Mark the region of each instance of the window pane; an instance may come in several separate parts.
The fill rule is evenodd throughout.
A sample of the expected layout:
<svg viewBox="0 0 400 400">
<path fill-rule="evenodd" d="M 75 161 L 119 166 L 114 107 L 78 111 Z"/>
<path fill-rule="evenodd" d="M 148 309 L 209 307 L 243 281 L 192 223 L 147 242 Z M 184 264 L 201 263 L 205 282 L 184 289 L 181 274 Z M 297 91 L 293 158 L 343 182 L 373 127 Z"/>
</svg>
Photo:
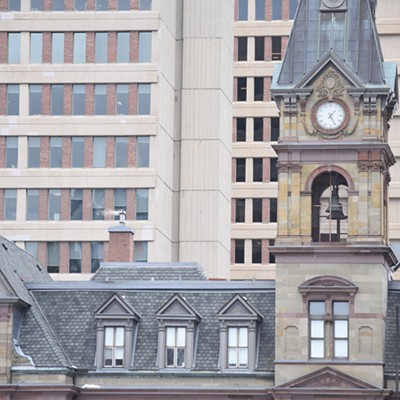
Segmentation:
<svg viewBox="0 0 400 400">
<path fill-rule="evenodd" d="M 73 44 L 73 63 L 85 63 L 86 61 L 86 33 L 74 33 L 73 35 L 74 39 Z"/>
<path fill-rule="evenodd" d="M 140 168 L 144 168 L 149 167 L 149 152 L 150 138 L 147 136 L 140 136 L 138 137 L 137 138 L 137 167 Z"/>
<path fill-rule="evenodd" d="M 322 340 L 311 340 L 310 345 L 311 346 L 310 353 L 311 358 L 323 358 L 324 356 L 324 341 Z"/>
<path fill-rule="evenodd" d="M 98 63 L 107 63 L 108 49 L 108 33 L 106 32 L 99 32 L 95 33 L 95 62 Z"/>
<path fill-rule="evenodd" d="M 93 140 L 93 167 L 100 168 L 104 168 L 105 166 L 106 154 L 106 138 L 104 137 L 95 137 Z"/>
<path fill-rule="evenodd" d="M 95 115 L 106 115 L 107 113 L 107 86 L 104 84 L 96 84 L 98 85 L 94 85 L 94 111 Z"/>
<path fill-rule="evenodd" d="M 40 85 L 29 85 L 29 114 L 32 115 L 38 115 L 42 113 L 42 86 Z"/>
<path fill-rule="evenodd" d="M 228 351 L 228 366 L 231 367 L 236 367 L 237 365 L 237 348 L 229 348 Z"/>
<path fill-rule="evenodd" d="M 262 118 L 254 118 L 253 123 L 254 121 L 254 141 L 258 141 L 262 142 L 264 140 L 263 133 L 263 123 L 264 119 Z"/>
<path fill-rule="evenodd" d="M 69 272 L 72 273 L 80 273 L 81 271 L 81 242 L 71 242 L 70 245 L 70 253 L 69 268 Z"/>
<path fill-rule="evenodd" d="M 245 182 L 246 174 L 246 159 L 244 158 L 237 158 L 236 161 L 236 182 Z"/>
<path fill-rule="evenodd" d="M 73 168 L 80 168 L 84 166 L 84 138 L 80 137 L 73 137 L 72 140 L 72 146 L 71 163 Z"/>
<path fill-rule="evenodd" d="M 246 118 L 237 118 L 236 121 L 236 130 L 237 132 L 236 137 L 236 141 L 239 142 L 245 142 L 246 140 Z"/>
<path fill-rule="evenodd" d="M 265 0 L 256 0 L 255 8 L 256 6 L 255 13 L 255 19 L 258 20 L 264 20 L 265 18 Z"/>
<path fill-rule="evenodd" d="M 244 262 L 244 240 L 242 239 L 236 239 L 235 242 L 235 264 L 243 264 Z"/>
<path fill-rule="evenodd" d="M 115 140 L 115 167 L 127 167 L 128 151 L 128 138 L 126 137 L 116 137 Z"/>
<path fill-rule="evenodd" d="M 178 327 L 180 328 L 177 328 L 176 345 L 181 347 L 186 345 L 186 328 L 182 327 Z"/>
<path fill-rule="evenodd" d="M 255 264 L 261 264 L 262 260 L 262 251 L 261 240 L 257 239 L 258 240 L 252 240 L 252 263 Z"/>
<path fill-rule="evenodd" d="M 277 158 L 270 158 L 270 182 L 276 182 L 278 177 L 277 166 Z"/>
<path fill-rule="evenodd" d="M 325 302 L 323 301 L 310 301 L 309 306 L 309 314 L 312 315 L 316 315 L 318 316 L 325 315 Z"/>
<path fill-rule="evenodd" d="M 247 78 L 243 77 L 239 78 L 237 78 L 237 101 L 246 101 L 247 97 Z"/>
<path fill-rule="evenodd" d="M 28 168 L 36 168 L 40 167 L 40 138 L 38 137 L 29 137 L 28 140 Z"/>
<path fill-rule="evenodd" d="M 124 344 L 124 328 L 122 327 L 119 327 L 115 328 L 115 345 L 118 346 L 123 346 Z"/>
<path fill-rule="evenodd" d="M 64 33 L 52 33 L 52 63 L 56 63 L 60 64 L 64 63 Z"/>
<path fill-rule="evenodd" d="M 118 10 L 121 11 L 129 11 L 130 9 L 130 0 L 118 0 Z"/>
<path fill-rule="evenodd" d="M 115 213 L 114 214 L 114 218 L 115 220 L 119 220 L 119 213 L 122 209 L 122 211 L 126 211 L 126 189 L 115 189 L 114 192 L 114 209 Z"/>
<path fill-rule="evenodd" d="M 246 367 L 248 363 L 248 349 L 246 348 L 240 348 L 239 351 L 239 366 L 242 367 Z"/>
<path fill-rule="evenodd" d="M 152 44 L 152 33 L 150 32 L 139 32 L 139 50 L 138 61 L 141 62 L 151 62 Z"/>
<path fill-rule="evenodd" d="M 346 320 L 335 320 L 334 323 L 334 337 L 337 338 L 348 338 L 348 321 Z"/>
<path fill-rule="evenodd" d="M 107 11 L 108 9 L 108 0 L 96 0 L 96 11 Z"/>
<path fill-rule="evenodd" d="M 138 114 L 141 115 L 149 115 L 151 111 L 151 85 L 149 84 L 139 84 L 138 87 Z"/>
<path fill-rule="evenodd" d="M 174 349 L 172 348 L 168 348 L 166 351 L 166 366 L 174 366 Z"/>
<path fill-rule="evenodd" d="M 180 367 L 184 367 L 184 363 L 185 349 L 179 348 L 181 349 L 177 349 L 177 366 Z"/>
<path fill-rule="evenodd" d="M 63 115 L 64 113 L 64 85 L 51 85 L 51 114 L 54 115 Z"/>
<path fill-rule="evenodd" d="M 248 0 L 238 0 L 238 19 L 239 21 L 243 21 L 248 20 Z"/>
<path fill-rule="evenodd" d="M 20 62 L 20 33 L 8 33 L 8 61 L 6 61 L 10 64 L 19 64 Z"/>
<path fill-rule="evenodd" d="M 146 241 L 135 241 L 134 244 L 134 261 L 137 262 L 147 262 L 148 260 L 148 242 Z"/>
<path fill-rule="evenodd" d="M 228 330 L 228 346 L 232 347 L 236 347 L 238 344 L 238 328 L 234 327 L 229 327 Z"/>
<path fill-rule="evenodd" d="M 58 189 L 51 189 L 50 191 L 49 189 L 48 208 L 48 219 L 51 220 L 60 220 L 61 204 L 61 191 Z"/>
<path fill-rule="evenodd" d="M 21 0 L 8 0 L 8 11 L 20 11 L 21 5 Z"/>
<path fill-rule="evenodd" d="M 52 0 L 52 10 L 55 11 L 63 11 L 64 9 L 64 0 Z"/>
<path fill-rule="evenodd" d="M 272 5 L 272 19 L 274 20 L 278 20 L 282 19 L 282 0 L 273 0 Z"/>
<path fill-rule="evenodd" d="M 254 158 L 253 161 L 253 182 L 262 182 L 263 180 L 263 159 L 261 158 Z"/>
<path fill-rule="evenodd" d="M 97 271 L 100 265 L 100 264 L 103 260 L 103 255 L 104 247 L 102 242 L 92 242 L 91 245 L 91 273 L 93 273 Z"/>
<path fill-rule="evenodd" d="M 297 7 L 298 0 L 288 0 L 290 1 L 289 4 L 289 19 L 294 19 Z"/>
<path fill-rule="evenodd" d="M 116 348 L 115 351 L 115 366 L 123 366 L 124 353 L 124 349 L 122 348 Z"/>
<path fill-rule="evenodd" d="M 120 84 L 116 85 L 116 114 L 121 115 L 127 115 L 128 113 L 129 97 L 128 89 L 128 85 L 124 84 Z"/>
<path fill-rule="evenodd" d="M 92 200 L 92 219 L 95 220 L 103 220 L 104 218 L 104 189 L 93 189 Z"/>
<path fill-rule="evenodd" d="M 38 242 L 25 242 L 25 251 L 32 255 L 33 257 L 37 258 L 38 252 Z"/>
<path fill-rule="evenodd" d="M 110 327 L 105 327 L 104 332 L 104 344 L 107 346 L 113 346 L 114 344 L 114 328 Z"/>
<path fill-rule="evenodd" d="M 111 367 L 113 366 L 112 359 L 112 349 L 108 348 L 105 348 L 104 351 L 104 366 L 107 367 Z"/>
<path fill-rule="evenodd" d="M 49 273 L 58 273 L 59 271 L 60 249 L 60 243 L 58 242 L 48 242 L 47 245 L 47 268 Z"/>
<path fill-rule="evenodd" d="M 333 312 L 334 316 L 345 316 L 349 315 L 349 303 L 347 302 L 333 302 Z"/>
<path fill-rule="evenodd" d="M 7 220 L 16 220 L 16 206 L 17 194 L 17 190 L 13 189 L 5 189 L 4 192 L 4 207 L 3 211 L 4 219 Z"/>
<path fill-rule="evenodd" d="M 246 61 L 247 59 L 247 48 L 248 38 L 246 37 L 238 37 L 238 61 Z"/>
<path fill-rule="evenodd" d="M 26 219 L 29 220 L 38 220 L 39 214 L 39 190 L 35 189 L 30 189 L 28 190 L 27 191 L 27 212 Z"/>
<path fill-rule="evenodd" d="M 31 33 L 30 36 L 30 62 L 33 63 L 42 63 L 42 33 Z"/>
<path fill-rule="evenodd" d="M 324 321 L 322 320 L 311 320 L 310 323 L 311 333 L 311 337 L 314 338 L 324 338 Z"/>
<path fill-rule="evenodd" d="M 148 189 L 137 189 L 136 192 L 136 220 L 147 220 L 148 218 Z"/>
<path fill-rule="evenodd" d="M 272 37 L 272 60 L 281 60 L 282 56 L 282 48 L 281 43 L 282 43 L 280 35 L 279 37 Z"/>
<path fill-rule="evenodd" d="M 129 48 L 130 50 L 129 41 L 130 36 L 129 32 L 118 32 L 117 35 L 117 62 L 121 63 L 125 63 L 129 62 Z M 140 49 L 140 35 L 139 37 L 139 49 Z M 139 50 L 139 54 L 140 54 L 140 50 Z"/>
<path fill-rule="evenodd" d="M 173 327 L 167 327 L 166 330 L 166 346 L 173 347 L 175 346 L 175 328 Z"/>
<path fill-rule="evenodd" d="M 73 115 L 84 115 L 85 113 L 85 86 L 83 85 L 73 85 Z"/>
<path fill-rule="evenodd" d="M 273 198 L 269 199 L 270 206 L 269 221 L 270 222 L 277 222 L 277 200 L 276 198 Z"/>
<path fill-rule="evenodd" d="M 139 10 L 143 10 L 141 11 L 147 10 L 151 10 L 152 6 L 152 1 L 150 0 L 140 0 L 139 5 Z"/>
<path fill-rule="evenodd" d="M 248 345 L 248 328 L 244 327 L 240 327 L 242 328 L 239 328 L 239 341 L 238 343 L 240 347 L 247 347 Z"/>
<path fill-rule="evenodd" d="M 263 199 L 257 198 L 258 199 L 253 199 L 253 222 L 262 222 L 262 209 Z"/>
<path fill-rule="evenodd" d="M 236 199 L 235 202 L 235 221 L 236 223 L 240 223 L 245 222 L 245 206 L 246 200 L 244 199 Z"/>
<path fill-rule="evenodd" d="M 7 85 L 7 103 L 6 108 L 7 106 L 6 114 L 9 115 L 19 115 L 19 85 Z"/>
<path fill-rule="evenodd" d="M 335 340 L 334 343 L 334 357 L 348 358 L 348 341 L 346 340 Z"/>
<path fill-rule="evenodd" d="M 74 0 L 74 10 L 77 11 L 85 11 L 86 9 L 86 0 Z"/>
<path fill-rule="evenodd" d="M 82 189 L 72 189 L 70 193 L 70 219 L 73 220 L 82 220 L 82 205 L 83 193 Z"/>
<path fill-rule="evenodd" d="M 51 137 L 50 140 L 50 155 L 49 166 L 52 168 L 61 168 L 62 164 L 62 138 L 60 137 Z"/>
<path fill-rule="evenodd" d="M 18 137 L 6 137 L 5 161 L 5 167 L 8 168 L 17 168 L 18 166 Z"/>
<path fill-rule="evenodd" d="M 270 119 L 271 135 L 271 141 L 278 141 L 279 137 L 279 132 L 280 128 L 279 123 L 279 118 L 272 118 Z"/>
<path fill-rule="evenodd" d="M 264 78 L 262 77 L 257 77 L 255 78 L 254 79 L 254 101 L 263 101 L 264 99 Z"/>
<path fill-rule="evenodd" d="M 255 37 L 255 61 L 264 61 L 264 48 L 265 50 L 264 43 L 264 37 Z"/>
</svg>

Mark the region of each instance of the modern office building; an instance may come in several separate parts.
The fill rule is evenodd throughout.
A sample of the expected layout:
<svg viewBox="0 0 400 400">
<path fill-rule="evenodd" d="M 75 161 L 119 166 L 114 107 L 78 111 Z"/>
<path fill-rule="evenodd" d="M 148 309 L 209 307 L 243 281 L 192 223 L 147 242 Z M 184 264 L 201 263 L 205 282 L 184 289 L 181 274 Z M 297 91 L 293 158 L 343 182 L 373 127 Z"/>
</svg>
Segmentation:
<svg viewBox="0 0 400 400">
<path fill-rule="evenodd" d="M 135 257 L 137 261 L 195 261 L 201 263 L 210 277 L 240 279 L 275 277 L 275 260 L 269 249 L 276 237 L 277 203 L 276 155 L 271 145 L 279 140 L 279 114 L 270 92 L 274 66 L 283 59 L 298 0 L 190 0 L 1 0 L 0 108 L 2 132 L 0 139 L 0 205 L 1 233 L 32 253 L 56 276 L 71 272 L 76 279 L 95 271 L 107 252 L 107 228 L 120 210 L 125 210 L 127 223 L 135 229 Z M 390 0 L 378 0 L 376 11 L 377 25 L 386 61 L 399 61 L 400 5 Z M 390 188 L 389 230 L 391 241 L 400 240 L 400 213 L 396 211 L 400 201 L 400 166 L 394 166 Z M 400 156 L 400 143 L 393 134 L 390 140 L 395 156 Z M 396 133 L 398 122 L 394 117 L 391 130 Z"/>
</svg>

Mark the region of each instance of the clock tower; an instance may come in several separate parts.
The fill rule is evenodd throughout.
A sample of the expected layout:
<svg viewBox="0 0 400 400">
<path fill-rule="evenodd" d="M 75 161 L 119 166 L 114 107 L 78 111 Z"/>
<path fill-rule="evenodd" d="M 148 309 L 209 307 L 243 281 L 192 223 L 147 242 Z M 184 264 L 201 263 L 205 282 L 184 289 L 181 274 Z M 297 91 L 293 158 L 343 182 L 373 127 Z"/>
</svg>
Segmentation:
<svg viewBox="0 0 400 400">
<path fill-rule="evenodd" d="M 386 307 L 388 282 L 398 260 L 388 244 L 387 230 L 389 169 L 396 162 L 388 143 L 389 122 L 397 102 L 397 73 L 395 64 L 384 62 L 375 25 L 375 0 L 300 0 L 284 60 L 276 69 L 273 78 L 272 92 L 280 113 L 280 141 L 274 148 L 278 155 L 278 234 L 273 251 L 276 257 L 276 346 L 275 361 L 276 397 L 302 397 L 310 387 L 320 391 L 320 398 L 339 393 L 347 397 L 351 390 L 362 389 L 365 397 L 385 398 L 388 393 L 384 388 L 383 374 Z"/>
</svg>

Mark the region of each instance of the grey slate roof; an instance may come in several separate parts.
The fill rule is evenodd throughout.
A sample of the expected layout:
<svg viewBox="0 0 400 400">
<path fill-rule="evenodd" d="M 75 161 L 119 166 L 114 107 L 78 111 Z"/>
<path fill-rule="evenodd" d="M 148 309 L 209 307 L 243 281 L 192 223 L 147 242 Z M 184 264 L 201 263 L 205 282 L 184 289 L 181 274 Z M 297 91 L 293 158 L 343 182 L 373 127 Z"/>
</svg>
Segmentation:
<svg viewBox="0 0 400 400">
<path fill-rule="evenodd" d="M 383 58 L 374 21 L 374 2 L 370 0 L 347 0 L 347 11 L 325 12 L 320 12 L 320 0 L 300 0 L 292 31 L 289 40 L 284 60 L 279 74 L 274 81 L 276 86 L 294 86 L 321 60 L 329 53 L 334 53 L 353 71 L 361 82 L 367 86 L 385 86 L 385 74 L 383 64 Z"/>
<path fill-rule="evenodd" d="M 385 350 L 385 373 L 390 374 L 394 373 L 395 369 L 395 359 L 396 337 L 396 306 L 400 307 L 400 281 L 394 281 L 389 284 L 388 300 L 387 309 L 386 327 Z M 397 343 L 400 344 L 400 338 L 398 338 Z M 400 309 L 399 311 L 399 323 L 400 321 Z M 400 346 L 399 348 L 399 356 L 400 354 Z"/>
<path fill-rule="evenodd" d="M 206 276 L 202 267 L 196 263 L 134 263 L 118 263 L 118 266 L 112 263 L 101 263 L 100 268 L 92 278 L 95 281 L 107 281 L 111 279 L 114 281 L 118 281 L 122 280 L 126 281 L 135 280 L 166 280 L 189 280 L 193 281 L 198 280 L 207 280 Z"/>
</svg>

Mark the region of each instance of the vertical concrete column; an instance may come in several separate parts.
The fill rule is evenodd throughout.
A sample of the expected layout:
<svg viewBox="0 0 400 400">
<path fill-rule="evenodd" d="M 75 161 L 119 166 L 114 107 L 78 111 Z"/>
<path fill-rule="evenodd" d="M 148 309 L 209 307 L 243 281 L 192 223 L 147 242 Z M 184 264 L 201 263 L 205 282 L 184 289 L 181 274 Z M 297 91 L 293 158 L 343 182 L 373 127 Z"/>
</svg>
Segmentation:
<svg viewBox="0 0 400 400">
<path fill-rule="evenodd" d="M 288 183 L 288 173 L 287 169 L 282 166 L 278 170 L 278 183 L 279 181 L 278 189 L 278 199 L 279 199 L 277 207 L 278 216 L 277 217 L 277 236 L 286 236 L 289 234 L 288 229 L 289 220 L 288 209 Z"/>
<path fill-rule="evenodd" d="M 300 220 L 302 212 L 301 210 L 300 199 L 300 167 L 295 168 L 291 166 L 290 174 L 291 172 L 291 182 L 290 215 L 290 235 L 295 235 L 296 236 L 300 235 Z"/>
<path fill-rule="evenodd" d="M 227 0 L 184 0 L 182 20 L 183 26 L 181 151 L 180 226 L 180 261 L 195 261 L 203 265 L 208 276 L 214 278 L 230 278 L 230 211 L 232 119 L 233 41 L 234 2 Z"/>
<path fill-rule="evenodd" d="M 364 163 L 359 163 L 359 182 L 358 187 L 359 187 L 358 210 L 358 217 L 357 226 L 358 230 L 357 235 L 362 236 L 367 236 L 368 232 L 369 208 L 368 193 L 370 187 L 369 184 L 369 173 L 368 166 Z"/>
<path fill-rule="evenodd" d="M 370 201 L 369 235 L 383 235 L 382 224 L 383 197 L 382 184 L 382 176 L 381 167 L 380 163 L 374 163 L 371 170 L 370 174 L 371 178 Z"/>
</svg>

